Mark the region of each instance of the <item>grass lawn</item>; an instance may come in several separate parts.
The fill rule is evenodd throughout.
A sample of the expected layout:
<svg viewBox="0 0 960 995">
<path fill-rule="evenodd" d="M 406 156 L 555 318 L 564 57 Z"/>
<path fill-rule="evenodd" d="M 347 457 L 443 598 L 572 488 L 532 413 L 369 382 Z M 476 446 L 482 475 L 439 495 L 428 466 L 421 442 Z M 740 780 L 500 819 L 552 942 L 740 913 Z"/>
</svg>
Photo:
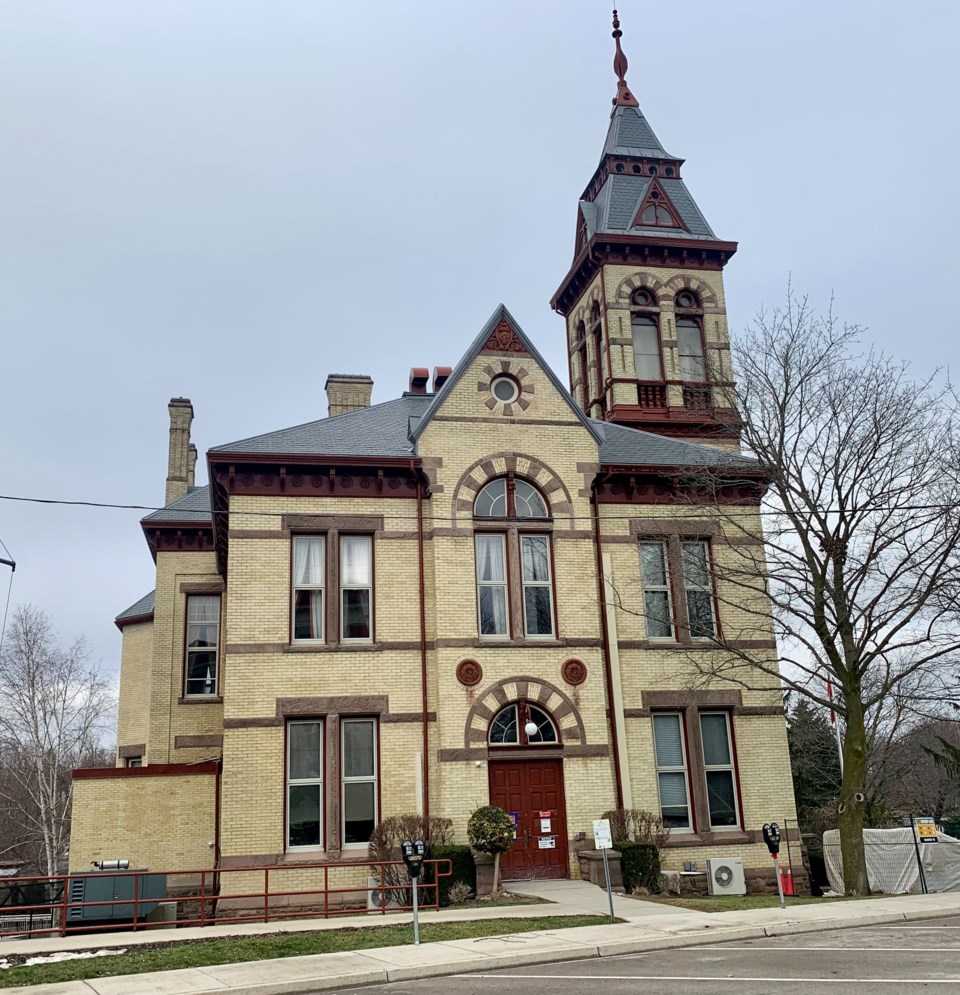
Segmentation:
<svg viewBox="0 0 960 995">
<path fill-rule="evenodd" d="M 642 900 L 678 908 L 712 913 L 716 912 L 739 911 L 779 907 L 779 899 L 777 895 L 748 895 L 739 896 L 690 897 L 648 896 Z M 851 900 L 844 896 L 833 898 L 822 898 L 807 896 L 785 897 L 787 907 L 804 904 L 825 904 L 833 902 Z M 890 897 L 877 895 L 868 897 Z"/>
<path fill-rule="evenodd" d="M 351 951 L 412 943 L 412 926 L 368 926 L 312 932 L 266 934 L 258 936 L 197 940 L 134 948 L 121 955 L 0 970 L 0 988 L 194 967 L 315 954 Z M 481 920 L 461 922 L 421 923 L 421 942 L 434 942 L 608 923 L 609 916 L 548 916 L 520 919 Z"/>
</svg>

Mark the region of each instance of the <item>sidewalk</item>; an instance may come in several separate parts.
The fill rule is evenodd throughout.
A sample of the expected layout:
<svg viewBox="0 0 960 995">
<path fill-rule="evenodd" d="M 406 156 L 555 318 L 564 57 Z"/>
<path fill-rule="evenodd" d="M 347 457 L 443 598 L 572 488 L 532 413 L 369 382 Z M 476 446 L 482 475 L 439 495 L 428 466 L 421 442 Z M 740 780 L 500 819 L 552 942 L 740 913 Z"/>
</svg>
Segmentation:
<svg viewBox="0 0 960 995">
<path fill-rule="evenodd" d="M 359 952 L 326 954 L 6 989 L 12 995 L 281 995 L 339 989 L 348 986 L 410 980 L 432 976 L 647 951 L 786 934 L 846 928 L 960 914 L 960 894 L 894 897 L 837 903 L 711 914 L 686 911 L 663 913 L 663 906 L 625 898 L 615 898 L 615 911 L 623 923 L 424 944 L 370 949 Z M 423 922 L 547 915 L 570 915 L 608 910 L 606 892 L 583 881 L 517 882 L 508 886 L 517 893 L 536 894 L 558 904 L 489 908 L 476 915 L 459 910 L 424 913 Z M 204 937 L 357 926 L 357 919 L 261 924 L 252 926 L 157 931 L 140 940 L 137 934 L 23 941 L 15 946 L 26 953 L 25 944 L 45 944 L 44 952 L 60 949 L 88 947 L 135 946 L 134 940 L 157 943 L 161 933 L 174 933 L 170 938 L 181 942 L 198 934 Z M 365 918 L 364 925 L 411 922 L 409 913 Z M 2 942 L 0 953 L 14 952 L 15 944 Z"/>
</svg>

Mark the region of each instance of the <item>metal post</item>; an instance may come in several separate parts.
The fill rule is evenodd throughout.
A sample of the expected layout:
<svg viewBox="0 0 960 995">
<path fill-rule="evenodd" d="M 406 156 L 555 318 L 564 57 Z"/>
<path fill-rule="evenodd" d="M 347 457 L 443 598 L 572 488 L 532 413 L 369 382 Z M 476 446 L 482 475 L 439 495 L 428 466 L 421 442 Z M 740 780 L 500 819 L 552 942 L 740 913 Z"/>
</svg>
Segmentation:
<svg viewBox="0 0 960 995">
<path fill-rule="evenodd" d="M 418 877 L 413 877 L 413 913 L 414 935 L 414 945 L 420 945 L 419 924 L 418 889 Z"/>
<path fill-rule="evenodd" d="M 603 861 L 606 887 L 609 903 L 611 924 L 616 922 L 614 910 L 608 860 L 607 849 L 605 848 L 601 850 Z"/>
<path fill-rule="evenodd" d="M 775 871 L 780 905 L 781 909 L 785 909 L 785 900 L 782 887 L 780 864 L 779 857 L 775 854 L 772 855 L 774 861 Z"/>
<path fill-rule="evenodd" d="M 918 867 L 920 882 L 923 894 L 928 894 L 928 890 L 920 851 L 920 845 L 917 838 L 915 820 L 914 816 L 910 814 L 910 822 L 913 838 L 916 859 Z"/>
</svg>

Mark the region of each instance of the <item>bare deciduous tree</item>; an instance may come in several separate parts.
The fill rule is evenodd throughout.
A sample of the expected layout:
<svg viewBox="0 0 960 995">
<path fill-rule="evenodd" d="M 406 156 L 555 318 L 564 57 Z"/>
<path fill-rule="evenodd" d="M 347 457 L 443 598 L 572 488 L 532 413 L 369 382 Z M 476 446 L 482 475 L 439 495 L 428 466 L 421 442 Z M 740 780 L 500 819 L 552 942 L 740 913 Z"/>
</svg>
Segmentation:
<svg viewBox="0 0 960 995">
<path fill-rule="evenodd" d="M 827 678 L 839 692 L 834 706 L 843 719 L 843 776 L 837 809 L 847 893 L 869 893 L 862 837 L 871 733 L 879 709 L 898 694 L 927 685 L 919 677 L 932 676 L 941 688 L 958 686 L 954 661 L 960 646 L 960 435 L 954 394 L 935 378 L 917 383 L 904 365 L 873 351 L 857 353 L 861 330 L 811 312 L 806 302 L 789 294 L 785 307 L 758 317 L 751 330 L 735 343 L 736 386 L 728 389 L 739 420 L 745 450 L 756 459 L 766 486 L 762 504 L 765 547 L 733 543 L 720 564 L 719 586 L 737 607 L 744 630 L 765 631 L 771 609 L 780 653 L 738 647 L 753 634 L 726 630 L 710 674 L 750 684 L 750 671 L 781 676 L 788 687 L 827 707 Z M 718 501 L 714 506 L 728 533 L 744 526 L 729 504 Z M 716 480 L 707 484 L 719 494 Z"/>
<path fill-rule="evenodd" d="M 72 771 L 76 766 L 104 761 L 101 735 L 113 705 L 111 681 L 97 666 L 89 664 L 89 652 L 83 639 L 78 637 L 66 650 L 58 646 L 49 618 L 43 611 L 30 605 L 19 607 L 12 615 L 0 659 L 0 800 L 14 839 L 12 847 L 35 858 L 46 875 L 58 873 L 69 846 Z"/>
</svg>

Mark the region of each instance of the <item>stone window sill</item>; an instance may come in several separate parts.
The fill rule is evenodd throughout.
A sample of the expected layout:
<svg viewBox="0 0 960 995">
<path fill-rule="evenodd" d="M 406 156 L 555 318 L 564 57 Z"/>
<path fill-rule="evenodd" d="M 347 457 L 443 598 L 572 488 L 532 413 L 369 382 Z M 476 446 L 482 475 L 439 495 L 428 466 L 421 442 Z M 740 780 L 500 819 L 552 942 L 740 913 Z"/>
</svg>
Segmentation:
<svg viewBox="0 0 960 995">
<path fill-rule="evenodd" d="M 301 643 L 284 644 L 282 651 L 286 653 L 318 653 L 341 652 L 378 652 L 383 650 L 382 643 L 361 643 L 345 642 L 343 643 Z"/>
<path fill-rule="evenodd" d="M 726 831 L 720 830 L 718 831 L 691 833 L 677 831 L 662 845 L 666 848 L 674 848 L 708 846 L 712 846 L 728 844 L 747 844 L 757 842 L 752 834 L 739 830 L 732 830 Z"/>
<path fill-rule="evenodd" d="M 215 696 L 192 696 L 188 697 L 182 696 L 177 699 L 179 704 L 195 705 L 218 704 L 223 704 L 223 697 L 219 695 Z"/>
<path fill-rule="evenodd" d="M 553 638 L 525 638 L 513 639 L 491 638 L 477 638 L 473 644 L 473 648 L 495 648 L 499 649 L 514 648 L 559 647 L 567 646 L 566 640 Z"/>
</svg>

